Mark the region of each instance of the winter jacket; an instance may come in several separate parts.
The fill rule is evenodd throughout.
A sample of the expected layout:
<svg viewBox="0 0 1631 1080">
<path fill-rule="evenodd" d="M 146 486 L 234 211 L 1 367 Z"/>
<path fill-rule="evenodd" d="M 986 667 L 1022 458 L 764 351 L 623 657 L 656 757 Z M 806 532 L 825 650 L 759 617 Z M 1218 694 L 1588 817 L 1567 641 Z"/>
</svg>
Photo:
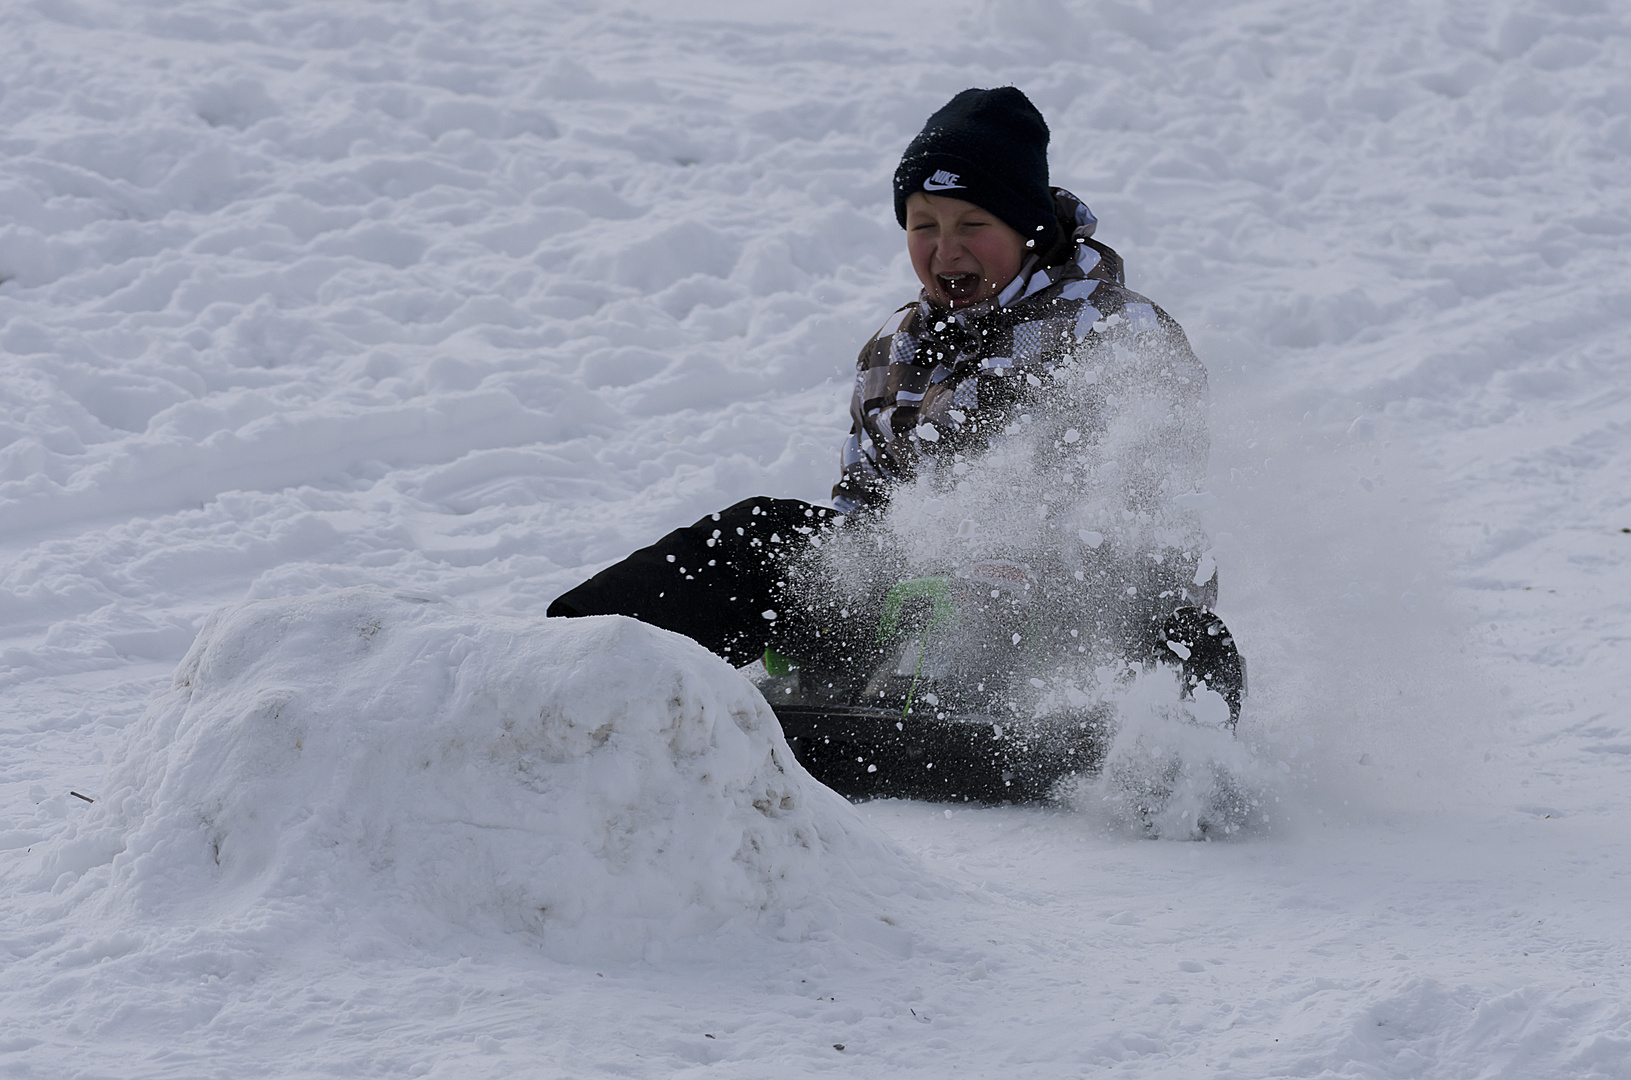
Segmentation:
<svg viewBox="0 0 1631 1080">
<path fill-rule="evenodd" d="M 973 491 L 968 527 L 991 534 L 985 555 L 1048 562 L 1052 577 L 1084 583 L 1083 609 L 1114 611 L 1125 635 L 1158 622 L 1183 603 L 1211 607 L 1217 593 L 1212 557 L 1193 508 L 1202 504 L 1209 445 L 1205 421 L 1206 374 L 1177 322 L 1148 299 L 1124 287 L 1120 256 L 1091 237 L 1097 222 L 1084 204 L 1063 189 L 1054 189 L 1062 239 L 1041 256 L 1030 256 L 1013 282 L 993 299 L 951 313 L 921 298 L 895 312 L 859 354 L 851 408 L 853 427 L 842 453 L 843 476 L 833 490 L 833 504 L 844 514 L 884 510 L 892 494 L 927 481 L 920 502 L 957 488 L 994 445 L 1026 446 L 1023 471 L 1008 474 L 1012 493 L 995 492 L 984 504 Z M 927 525 L 912 535 L 914 544 L 940 534 Z M 890 511 L 895 518 L 918 513 L 905 505 Z M 974 553 L 980 545 L 964 543 L 957 551 Z"/>
<path fill-rule="evenodd" d="M 925 458 L 935 462 L 959 451 L 978 451 L 993 432 L 1002 429 L 1017 404 L 1036 399 L 1038 378 L 1069 357 L 1090 364 L 1102 362 L 1110 382 L 1121 368 L 1156 365 L 1170 372 L 1174 404 L 1190 407 L 1204 398 L 1205 374 L 1178 323 L 1153 303 L 1124 286 L 1120 255 L 1091 238 L 1097 223 L 1088 208 L 1068 191 L 1054 188 L 1061 240 L 1042 256 L 1030 255 L 1017 277 L 997 297 L 950 313 L 930 302 L 926 293 L 894 313 L 860 351 L 851 404 L 852 430 L 841 452 L 842 474 L 832 493 L 834 505 L 845 514 L 883 503 L 893 487 L 913 477 Z M 1198 481 L 1205 467 L 1206 444 L 1202 429 L 1188 469 Z M 1084 416 L 1088 433 L 1106 417 Z"/>
</svg>

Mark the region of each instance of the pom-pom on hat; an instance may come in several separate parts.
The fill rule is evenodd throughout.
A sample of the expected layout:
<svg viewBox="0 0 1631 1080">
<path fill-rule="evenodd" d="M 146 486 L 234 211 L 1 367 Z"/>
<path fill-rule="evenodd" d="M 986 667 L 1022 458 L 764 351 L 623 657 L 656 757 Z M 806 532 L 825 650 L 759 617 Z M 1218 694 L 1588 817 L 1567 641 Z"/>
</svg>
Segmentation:
<svg viewBox="0 0 1631 1080">
<path fill-rule="evenodd" d="M 1057 233 L 1053 198 L 1048 184 L 1047 149 L 1050 134 L 1042 115 L 1021 91 L 1013 87 L 963 90 L 931 116 L 905 152 L 894 176 L 894 203 L 898 222 L 905 228 L 907 197 L 916 192 L 948 196 L 974 203 L 999 218 L 1026 239 L 1035 241 L 1034 251 L 1047 250 Z"/>
</svg>

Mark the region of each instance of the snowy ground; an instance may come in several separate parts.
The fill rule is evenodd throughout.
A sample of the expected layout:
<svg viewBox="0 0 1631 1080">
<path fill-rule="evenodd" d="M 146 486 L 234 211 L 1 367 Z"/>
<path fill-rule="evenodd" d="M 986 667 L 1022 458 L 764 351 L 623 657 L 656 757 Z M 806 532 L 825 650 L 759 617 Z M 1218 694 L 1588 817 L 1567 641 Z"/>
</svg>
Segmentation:
<svg viewBox="0 0 1631 1080">
<path fill-rule="evenodd" d="M 1625 687 L 1631 559 L 1631 271 L 1631 12 L 1594 0 L 1303 2 L 703 3 L 33 0 L 0 9 L 0 1076 L 672 1075 L 1631 1077 L 1631 708 Z M 1253 662 L 1243 739 L 1285 770 L 1273 830 L 1227 845 L 1137 842 L 1072 811 L 799 803 L 819 828 L 853 837 L 828 899 L 786 898 L 777 927 L 654 928 L 586 960 L 514 926 L 457 915 L 375 926 L 330 882 L 223 913 L 187 874 L 143 879 L 151 905 L 119 892 L 134 871 L 88 841 L 119 778 L 208 613 L 224 604 L 366 585 L 448 599 L 471 620 L 535 619 L 558 592 L 666 529 L 756 492 L 820 500 L 831 480 L 855 348 L 913 286 L 887 193 L 897 155 L 927 114 L 959 88 L 1013 82 L 1033 97 L 1054 128 L 1053 176 L 1089 201 L 1138 288 L 1182 321 L 1211 370 L 1221 608 Z"/>
</svg>

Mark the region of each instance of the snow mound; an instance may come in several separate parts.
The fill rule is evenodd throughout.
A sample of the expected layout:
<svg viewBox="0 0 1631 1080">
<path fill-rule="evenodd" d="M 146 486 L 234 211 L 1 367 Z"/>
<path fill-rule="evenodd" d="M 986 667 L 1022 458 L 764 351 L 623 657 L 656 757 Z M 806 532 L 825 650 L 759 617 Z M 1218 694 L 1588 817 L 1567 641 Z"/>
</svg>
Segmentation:
<svg viewBox="0 0 1631 1080">
<path fill-rule="evenodd" d="M 767 704 L 746 679 L 687 639 L 626 619 L 524 620 L 471 613 L 443 603 L 366 589 L 229 606 L 211 617 L 176 672 L 174 685 L 138 722 L 101 802 L 46 863 L 50 882 L 106 858 L 110 900 L 156 915 L 200 907 L 251 923 L 279 911 L 386 928 L 419 940 L 455 929 L 525 933 L 560 958 L 635 957 L 734 927 L 798 934 L 859 891 L 868 868 L 879 881 L 907 881 L 899 855 L 862 825 L 852 808 L 798 767 Z"/>
</svg>

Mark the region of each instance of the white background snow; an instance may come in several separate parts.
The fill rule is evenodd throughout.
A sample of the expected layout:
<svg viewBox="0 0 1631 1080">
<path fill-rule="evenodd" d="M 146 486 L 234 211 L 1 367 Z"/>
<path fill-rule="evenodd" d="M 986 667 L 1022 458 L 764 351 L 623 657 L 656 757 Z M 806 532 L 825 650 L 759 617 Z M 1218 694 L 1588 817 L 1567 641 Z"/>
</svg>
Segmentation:
<svg viewBox="0 0 1631 1080">
<path fill-rule="evenodd" d="M 1631 714 L 1626 693 L 1631 476 L 1631 11 L 1614 0 L 1025 0 L 881 4 L 282 0 L 13 0 L 0 9 L 0 1076 L 1059 1076 L 1624 1077 L 1631 1075 Z M 720 835 L 673 830 L 672 861 L 634 882 L 630 909 L 585 910 L 577 948 L 502 903 L 552 881 L 519 857 L 506 812 L 539 836 L 606 836 L 684 787 L 679 778 L 572 814 L 515 802 L 525 764 L 494 752 L 462 772 L 436 723 L 555 691 L 515 674 L 553 646 L 519 643 L 554 595 L 659 533 L 753 493 L 821 499 L 832 479 L 855 349 L 914 288 L 888 198 L 893 165 L 926 116 L 958 89 L 1012 83 L 1050 120 L 1054 179 L 1089 201 L 1140 290 L 1182 321 L 1211 373 L 1220 607 L 1253 664 L 1241 739 L 1282 776 L 1274 828 L 1247 841 L 1207 844 L 1131 840 L 1085 812 L 838 803 L 795 774 L 785 783 L 816 844 L 745 808 L 776 736 L 740 718 L 687 806 Z M 305 693 L 347 766 L 271 775 L 272 758 L 179 742 L 174 785 L 143 787 L 144 734 L 176 711 L 172 679 L 210 611 L 248 599 L 298 598 L 355 586 L 344 602 L 418 611 L 420 651 L 347 681 L 339 637 L 257 667 Z M 683 671 L 698 700 L 751 719 L 728 669 L 651 634 L 617 640 L 606 669 Z M 232 822 L 284 815 L 255 855 L 278 873 L 213 871 L 191 850 L 206 786 Z M 439 747 L 432 780 L 391 782 L 363 756 Z M 750 834 L 763 841 L 754 876 L 719 878 L 707 862 Z M 438 865 L 433 837 L 379 839 L 404 821 L 476 844 Z M 142 826 L 109 841 L 114 812 L 144 813 L 138 792 L 163 792 Z M 583 773 L 559 789 L 607 797 L 625 778 Z M 474 655 L 502 689 L 460 699 Z M 634 695 L 627 739 L 643 755 L 656 744 Z M 618 895 L 599 870 L 576 876 L 579 901 Z M 324 712 L 323 685 L 357 696 L 358 711 Z M 319 856 L 324 836 L 356 856 L 343 872 Z"/>
</svg>

